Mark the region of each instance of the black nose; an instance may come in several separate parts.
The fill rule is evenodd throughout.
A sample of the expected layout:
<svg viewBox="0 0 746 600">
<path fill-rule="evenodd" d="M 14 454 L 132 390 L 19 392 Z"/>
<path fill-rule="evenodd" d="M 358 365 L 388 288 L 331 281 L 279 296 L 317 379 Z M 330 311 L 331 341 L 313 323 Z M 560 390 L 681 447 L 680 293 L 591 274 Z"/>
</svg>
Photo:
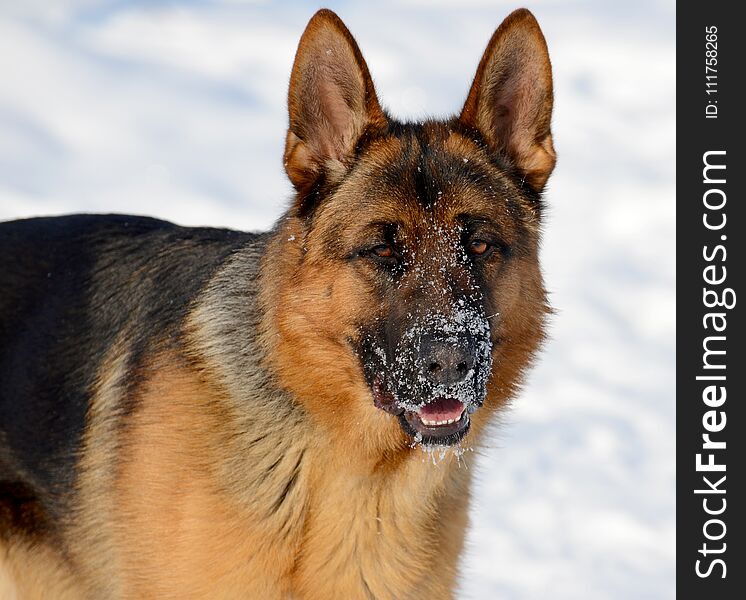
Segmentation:
<svg viewBox="0 0 746 600">
<path fill-rule="evenodd" d="M 459 336 L 446 338 L 435 336 L 424 336 L 421 340 L 419 355 L 424 377 L 435 385 L 452 385 L 464 379 L 469 372 L 474 368 L 475 340 L 469 336 Z"/>
</svg>

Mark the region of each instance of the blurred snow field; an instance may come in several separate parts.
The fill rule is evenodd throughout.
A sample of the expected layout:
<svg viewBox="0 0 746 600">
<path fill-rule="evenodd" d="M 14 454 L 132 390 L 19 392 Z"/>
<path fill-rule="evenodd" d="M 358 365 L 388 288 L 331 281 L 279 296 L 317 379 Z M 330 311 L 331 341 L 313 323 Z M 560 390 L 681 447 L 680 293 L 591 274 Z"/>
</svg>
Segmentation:
<svg viewBox="0 0 746 600">
<path fill-rule="evenodd" d="M 674 425 L 674 274 L 675 10 L 674 1 L 538 0 L 529 5 L 543 27 L 553 61 L 556 100 L 553 129 L 559 164 L 547 188 L 543 265 L 554 308 L 550 340 L 518 399 L 495 428 L 491 448 L 462 457 L 477 476 L 460 596 L 469 599 L 657 599 L 674 597 L 675 490 Z M 318 4 L 228 0 L 209 2 L 86 0 L 3 2 L 0 11 L 0 219 L 74 212 L 119 212 L 151 215 L 187 225 L 211 225 L 254 230 L 268 228 L 287 205 L 292 192 L 282 170 L 287 85 L 297 40 Z M 363 50 L 383 103 L 400 118 L 450 114 L 460 109 L 480 57 L 493 30 L 517 4 L 482 0 L 382 1 L 374 3 L 328 2 L 347 24 Z"/>
</svg>

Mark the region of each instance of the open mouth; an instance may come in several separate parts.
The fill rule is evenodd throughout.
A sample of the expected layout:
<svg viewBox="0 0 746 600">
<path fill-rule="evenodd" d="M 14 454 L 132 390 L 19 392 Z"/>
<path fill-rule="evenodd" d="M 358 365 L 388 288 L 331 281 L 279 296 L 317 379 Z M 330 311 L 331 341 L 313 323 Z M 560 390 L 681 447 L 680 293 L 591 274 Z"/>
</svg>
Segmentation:
<svg viewBox="0 0 746 600">
<path fill-rule="evenodd" d="M 456 398 L 438 397 L 413 410 L 408 410 L 400 406 L 393 395 L 383 389 L 380 378 L 376 378 L 373 384 L 373 396 L 375 405 L 379 408 L 398 417 L 401 425 L 405 432 L 415 440 L 423 444 L 446 445 L 454 444 L 461 440 L 468 431 L 470 423 L 469 412 L 466 405 Z"/>
<path fill-rule="evenodd" d="M 436 398 L 414 411 L 405 410 L 399 417 L 402 427 L 417 440 L 424 444 L 450 445 L 460 441 L 469 429 L 469 416 L 464 403 L 454 398 Z"/>
</svg>

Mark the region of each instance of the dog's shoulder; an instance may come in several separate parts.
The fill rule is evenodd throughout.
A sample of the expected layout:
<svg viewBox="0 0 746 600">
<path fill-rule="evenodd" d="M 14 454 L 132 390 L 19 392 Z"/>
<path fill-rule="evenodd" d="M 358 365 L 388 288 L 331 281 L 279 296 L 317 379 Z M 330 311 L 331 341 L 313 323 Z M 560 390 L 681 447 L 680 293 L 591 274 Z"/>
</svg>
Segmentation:
<svg viewBox="0 0 746 600">
<path fill-rule="evenodd" d="M 164 339 L 173 339 L 195 298 L 227 259 L 246 245 L 261 245 L 264 236 L 223 229 L 182 227 L 155 219 L 122 215 L 74 215 L 63 217 L 30 219 L 0 223 L 0 434 L 0 480 L 20 478 L 38 494 L 62 497 L 58 492 L 74 483 L 75 468 L 90 402 L 103 360 L 117 344 L 126 348 L 129 369 L 135 370 L 137 361 L 145 361 L 150 348 Z"/>
</svg>

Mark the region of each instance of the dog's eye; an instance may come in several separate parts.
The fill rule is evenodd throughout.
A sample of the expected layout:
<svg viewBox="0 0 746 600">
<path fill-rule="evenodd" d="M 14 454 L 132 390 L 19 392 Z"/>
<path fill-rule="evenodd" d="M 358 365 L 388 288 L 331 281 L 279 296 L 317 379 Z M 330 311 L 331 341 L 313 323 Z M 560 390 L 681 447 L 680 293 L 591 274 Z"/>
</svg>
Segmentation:
<svg viewBox="0 0 746 600">
<path fill-rule="evenodd" d="M 489 251 L 492 246 L 489 242 L 481 239 L 472 239 L 467 246 L 468 252 L 473 255 L 480 256 L 485 255 Z"/>
<path fill-rule="evenodd" d="M 380 258 L 390 258 L 394 257 L 395 252 L 391 244 L 380 244 L 371 248 L 371 253 Z"/>
</svg>

